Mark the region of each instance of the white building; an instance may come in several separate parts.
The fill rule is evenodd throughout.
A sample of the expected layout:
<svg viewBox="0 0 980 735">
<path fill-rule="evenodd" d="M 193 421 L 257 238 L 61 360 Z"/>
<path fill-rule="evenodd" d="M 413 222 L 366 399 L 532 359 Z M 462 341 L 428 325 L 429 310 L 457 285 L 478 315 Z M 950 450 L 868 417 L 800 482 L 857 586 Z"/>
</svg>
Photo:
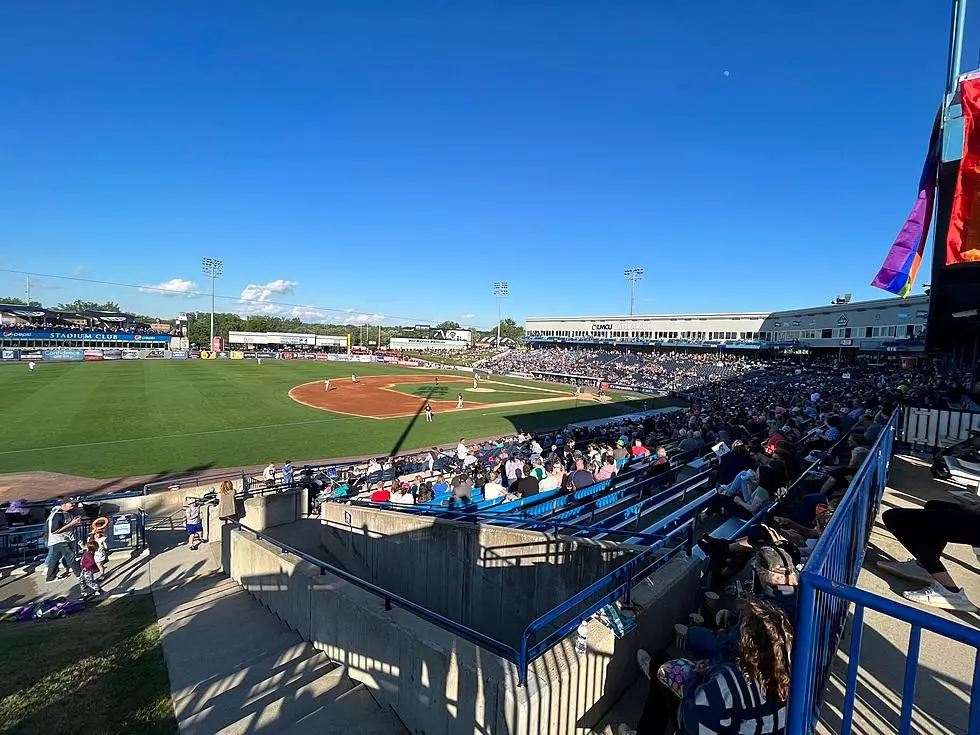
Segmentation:
<svg viewBox="0 0 980 735">
<path fill-rule="evenodd" d="M 525 320 L 526 339 L 530 343 L 620 343 L 635 344 L 755 342 L 760 343 L 793 342 L 816 348 L 851 348 L 869 350 L 885 349 L 884 343 L 914 339 L 924 336 L 929 306 L 928 296 L 917 296 L 903 300 L 894 298 L 777 312 L 761 312 L 567 317 L 530 317 Z"/>
</svg>

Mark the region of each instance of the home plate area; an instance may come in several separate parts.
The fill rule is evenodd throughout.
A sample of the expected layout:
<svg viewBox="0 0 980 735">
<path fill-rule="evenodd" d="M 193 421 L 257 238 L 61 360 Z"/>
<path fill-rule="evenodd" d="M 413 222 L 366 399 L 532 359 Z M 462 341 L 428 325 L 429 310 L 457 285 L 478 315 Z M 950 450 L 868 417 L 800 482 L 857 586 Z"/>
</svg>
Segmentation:
<svg viewBox="0 0 980 735">
<path fill-rule="evenodd" d="M 471 388 L 472 378 L 455 375 L 414 375 L 377 375 L 358 377 L 356 384 L 344 379 L 331 380 L 329 391 L 325 389 L 324 382 L 320 380 L 296 386 L 289 391 L 290 398 L 309 407 L 341 414 L 380 419 L 413 416 L 428 402 L 435 413 L 567 401 L 576 397 L 573 392 L 499 381 L 482 381 L 496 386 Z M 457 407 L 459 393 L 464 396 L 462 408 Z"/>
</svg>

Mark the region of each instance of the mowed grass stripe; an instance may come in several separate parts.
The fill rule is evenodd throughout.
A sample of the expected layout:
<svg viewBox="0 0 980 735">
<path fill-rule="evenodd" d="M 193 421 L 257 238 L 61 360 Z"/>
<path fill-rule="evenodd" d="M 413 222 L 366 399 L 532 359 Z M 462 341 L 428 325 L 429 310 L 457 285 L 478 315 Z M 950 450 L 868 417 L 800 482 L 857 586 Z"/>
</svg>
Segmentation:
<svg viewBox="0 0 980 735">
<path fill-rule="evenodd" d="M 538 405 L 492 407 L 462 412 L 438 412 L 432 425 L 406 418 L 379 420 L 331 414 L 296 403 L 287 396 L 291 387 L 327 377 L 349 379 L 352 369 L 360 375 L 425 374 L 417 371 L 375 365 L 316 362 L 263 361 L 261 367 L 252 361 L 188 362 L 121 361 L 104 363 L 40 364 L 33 375 L 22 365 L 0 365 L 0 472 L 44 470 L 102 478 L 184 471 L 195 468 L 247 466 L 268 462 L 406 451 L 468 438 L 502 434 L 521 428 L 530 430 L 618 414 L 640 406 L 582 403 L 576 409 L 574 399 Z"/>
</svg>

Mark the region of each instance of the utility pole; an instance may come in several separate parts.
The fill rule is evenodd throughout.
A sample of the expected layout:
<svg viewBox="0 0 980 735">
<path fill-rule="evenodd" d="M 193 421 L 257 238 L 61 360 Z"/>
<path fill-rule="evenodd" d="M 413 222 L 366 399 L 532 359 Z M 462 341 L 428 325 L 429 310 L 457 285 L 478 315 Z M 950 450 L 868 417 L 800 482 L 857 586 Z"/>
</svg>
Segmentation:
<svg viewBox="0 0 980 735">
<path fill-rule="evenodd" d="M 210 336 L 211 340 L 209 345 L 209 349 L 213 349 L 215 333 L 214 325 L 215 303 L 215 279 L 222 274 L 223 261 L 217 259 L 206 257 L 202 259 L 202 270 L 204 274 L 210 278 L 211 292 Z"/>
<path fill-rule="evenodd" d="M 28 275 L 26 278 L 26 297 L 27 305 L 30 306 L 31 304 L 31 297 L 30 278 Z"/>
<path fill-rule="evenodd" d="M 506 282 L 494 282 L 494 295 L 497 299 L 498 307 L 497 343 L 497 347 L 500 348 L 501 344 L 501 310 L 502 300 L 509 295 L 509 284 Z"/>
<path fill-rule="evenodd" d="M 634 313 L 635 291 L 635 284 L 642 279 L 644 272 L 644 268 L 630 268 L 623 271 L 630 285 L 630 306 L 629 313 L 632 317 Z"/>
</svg>

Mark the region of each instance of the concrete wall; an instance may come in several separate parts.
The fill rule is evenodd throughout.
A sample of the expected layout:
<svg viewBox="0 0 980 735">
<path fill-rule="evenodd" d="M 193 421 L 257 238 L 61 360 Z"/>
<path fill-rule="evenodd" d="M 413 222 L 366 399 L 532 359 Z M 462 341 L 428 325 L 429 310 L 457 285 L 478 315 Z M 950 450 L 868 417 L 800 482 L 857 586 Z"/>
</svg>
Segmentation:
<svg viewBox="0 0 980 735">
<path fill-rule="evenodd" d="M 589 651 L 584 657 L 575 654 L 571 635 L 532 664 L 527 685 L 520 688 L 517 668 L 509 661 L 465 641 L 411 613 L 397 608 L 386 612 L 383 600 L 278 550 L 248 532 L 228 527 L 231 575 L 263 603 L 335 661 L 345 664 L 351 677 L 371 688 L 378 699 L 392 706 L 413 733 L 431 735 L 466 733 L 528 735 L 563 734 L 592 726 L 636 679 L 635 648 L 660 648 L 671 639 L 673 623 L 683 618 L 693 605 L 697 579 L 696 565 L 691 559 L 674 560 L 636 589 L 634 599 L 641 609 L 636 630 L 624 639 L 618 639 L 600 623 L 590 622 Z"/>
<path fill-rule="evenodd" d="M 528 624 L 625 562 L 637 551 L 617 544 L 551 536 L 544 533 L 415 516 L 376 509 L 328 503 L 322 507 L 321 544 L 346 570 L 438 613 L 500 641 L 516 646 Z"/>
<path fill-rule="evenodd" d="M 243 503 L 244 516 L 240 522 L 256 531 L 263 531 L 271 527 L 293 523 L 299 519 L 300 493 L 294 490 L 248 498 Z"/>
</svg>

